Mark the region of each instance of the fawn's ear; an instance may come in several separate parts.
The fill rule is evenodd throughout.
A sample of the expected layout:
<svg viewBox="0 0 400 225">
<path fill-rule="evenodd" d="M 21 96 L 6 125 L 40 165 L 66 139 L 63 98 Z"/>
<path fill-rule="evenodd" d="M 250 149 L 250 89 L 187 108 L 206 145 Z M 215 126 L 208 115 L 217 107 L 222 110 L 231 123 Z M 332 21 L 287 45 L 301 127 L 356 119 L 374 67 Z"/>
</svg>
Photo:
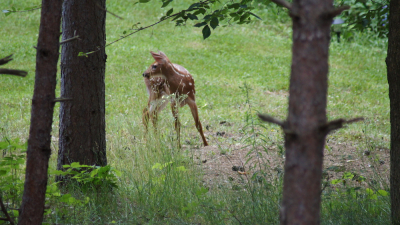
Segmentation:
<svg viewBox="0 0 400 225">
<path fill-rule="evenodd" d="M 156 61 L 157 62 L 160 64 L 163 64 L 167 62 L 168 61 L 168 57 L 162 52 L 161 51 L 158 53 L 157 53 L 150 51 L 150 52 L 152 56 Z"/>
<path fill-rule="evenodd" d="M 168 58 L 164 52 L 160 51 L 159 50 L 159 54 L 165 58 L 168 59 Z"/>
</svg>

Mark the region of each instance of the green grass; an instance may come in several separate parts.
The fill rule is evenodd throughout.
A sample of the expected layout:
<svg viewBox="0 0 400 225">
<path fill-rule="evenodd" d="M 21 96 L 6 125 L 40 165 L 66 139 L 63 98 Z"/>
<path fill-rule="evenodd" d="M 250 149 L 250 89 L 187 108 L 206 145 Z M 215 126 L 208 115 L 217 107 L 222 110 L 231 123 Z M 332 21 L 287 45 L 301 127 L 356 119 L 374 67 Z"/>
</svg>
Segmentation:
<svg viewBox="0 0 400 225">
<path fill-rule="evenodd" d="M 249 130 L 239 133 L 247 124 L 245 118 L 250 109 L 245 101 L 250 100 L 253 115 L 258 111 L 284 119 L 287 113 L 287 96 L 291 57 L 291 23 L 284 10 L 273 7 L 259 10 L 257 14 L 265 19 L 249 25 L 218 27 L 207 40 L 202 40 L 201 30 L 190 26 L 176 28 L 172 22 L 164 22 L 148 30 L 144 30 L 110 46 L 106 50 L 108 57 L 106 75 L 107 156 L 110 164 L 123 172 L 118 189 L 111 193 L 88 194 L 91 200 L 86 206 L 76 206 L 71 210 L 60 202 L 53 204 L 54 213 L 46 217 L 48 222 L 77 224 L 110 223 L 114 221 L 121 224 L 188 224 L 192 223 L 211 224 L 277 224 L 279 220 L 279 203 L 281 196 L 281 179 L 278 175 L 273 184 L 244 184 L 236 190 L 220 187 L 204 193 L 202 173 L 192 156 L 193 150 L 179 152 L 173 145 L 174 130 L 171 113 L 167 109 L 161 113 L 160 127 L 163 131 L 157 136 L 151 133 L 147 140 L 158 140 L 149 143 L 144 139 L 141 113 L 148 100 L 141 74 L 153 61 L 148 51 L 163 50 L 173 62 L 185 66 L 195 78 L 200 118 L 204 126 L 209 125 L 215 133 L 221 121 L 229 121 L 233 126 L 225 127 L 226 131 L 240 137 L 236 140 L 215 137 L 211 132 L 207 133 L 211 145 L 219 144 L 226 147 L 243 141 L 242 137 L 252 134 Z M 362 151 L 365 147 L 366 140 L 371 141 L 373 146 L 388 148 L 390 138 L 388 89 L 385 62 L 387 44 L 382 40 L 374 38 L 369 34 L 358 34 L 355 41 L 331 42 L 330 61 L 328 115 L 329 119 L 365 117 L 365 122 L 353 124 L 332 134 L 328 138 L 341 142 L 350 142 Z M 30 106 L 33 89 L 35 68 L 35 48 L 39 24 L 40 10 L 22 13 L 14 13 L 8 16 L 0 15 L 0 58 L 13 53 L 15 58 L 6 67 L 28 70 L 29 74 L 26 78 L 0 76 L 0 129 L 0 140 L 5 137 L 27 140 L 30 120 Z M 388 224 L 389 212 L 387 198 L 381 198 L 377 201 L 368 199 L 352 199 L 347 195 L 333 191 L 330 196 L 323 198 L 322 224 Z M 138 22 L 143 26 L 153 23 L 169 9 L 160 9 L 161 4 L 134 4 L 129 1 L 108 0 L 107 9 L 125 19 L 120 20 L 107 13 L 107 43 L 116 40 Z M 194 140 L 196 146 L 201 143 L 188 107 L 180 109 L 182 128 L 182 141 Z M 51 167 L 55 169 L 58 144 L 58 104 L 54 116 Z M 5 0 L 0 3 L 0 9 L 21 8 L 41 4 L 38 0 L 24 1 Z M 260 129 L 268 138 L 266 144 L 278 143 L 283 144 L 282 136 L 273 125 L 265 125 L 267 129 Z M 174 10 L 186 8 L 190 3 L 186 0 L 172 3 Z M 173 164 L 161 170 L 151 168 L 157 163 L 169 163 Z M 245 84 L 251 88 L 248 98 L 244 89 Z M 78 198 L 83 196 L 79 191 L 70 191 Z M 177 170 L 183 165 L 188 171 Z"/>
</svg>

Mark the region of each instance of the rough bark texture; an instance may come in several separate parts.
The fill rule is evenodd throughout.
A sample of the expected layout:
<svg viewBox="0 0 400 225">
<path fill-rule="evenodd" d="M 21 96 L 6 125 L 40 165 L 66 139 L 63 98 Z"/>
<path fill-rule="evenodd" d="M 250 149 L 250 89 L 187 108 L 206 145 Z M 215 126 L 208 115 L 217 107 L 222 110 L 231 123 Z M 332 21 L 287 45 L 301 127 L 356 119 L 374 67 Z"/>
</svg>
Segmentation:
<svg viewBox="0 0 400 225">
<path fill-rule="evenodd" d="M 63 14 L 62 29 L 63 40 L 79 35 L 80 40 L 73 40 L 62 45 L 61 66 L 61 96 L 67 98 L 72 98 L 72 101 L 66 101 L 61 103 L 60 114 L 60 131 L 58 165 L 58 169 L 62 169 L 62 165 L 78 162 L 88 165 L 98 165 L 103 166 L 107 164 L 106 155 L 105 126 L 105 86 L 104 82 L 105 70 L 106 56 L 104 48 L 105 44 L 105 21 L 106 13 L 103 9 L 105 8 L 105 0 L 65 0 L 63 6 Z M 100 49 L 100 50 L 85 57 L 78 57 L 79 52 L 90 52 Z M 96 6 L 97 3 L 100 7 Z"/>
<path fill-rule="evenodd" d="M 286 154 L 283 197 L 280 215 L 281 224 L 298 224 L 311 225 L 320 223 L 320 198 L 323 155 L 323 148 L 328 131 L 323 128 L 327 121 L 326 114 L 328 79 L 328 57 L 330 38 L 330 27 L 335 13 L 331 0 L 294 0 L 290 11 L 293 22 L 293 29 L 292 64 L 291 69 L 289 107 L 288 118 L 284 125 Z"/>
<path fill-rule="evenodd" d="M 391 210 L 392 224 L 400 225 L 400 110 L 399 112 L 400 106 L 400 0 L 391 0 L 390 3 L 389 28 L 388 54 L 386 59 L 387 67 L 387 74 L 389 86 L 390 108 L 391 136 L 390 163 L 390 184 L 391 206 Z"/>
<path fill-rule="evenodd" d="M 42 224 L 45 200 L 45 195 L 47 183 L 47 179 L 48 163 L 51 152 L 50 146 L 51 142 L 51 131 L 54 107 L 57 66 L 59 55 L 59 43 L 61 15 L 62 0 L 43 0 L 42 4 L 40 25 L 36 58 L 36 70 L 34 91 L 32 101 L 30 133 L 28 142 L 27 159 L 24 190 L 21 208 L 21 213 L 19 217 L 19 224 L 28 224 L 26 225 Z"/>
</svg>

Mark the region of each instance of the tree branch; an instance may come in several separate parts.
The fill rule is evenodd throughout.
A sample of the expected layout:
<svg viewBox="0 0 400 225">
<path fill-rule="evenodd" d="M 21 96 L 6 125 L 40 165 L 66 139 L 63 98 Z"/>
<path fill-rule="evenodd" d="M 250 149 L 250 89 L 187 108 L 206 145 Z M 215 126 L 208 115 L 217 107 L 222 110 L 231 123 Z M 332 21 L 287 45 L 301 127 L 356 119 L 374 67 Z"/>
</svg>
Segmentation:
<svg viewBox="0 0 400 225">
<path fill-rule="evenodd" d="M 264 114 L 258 114 L 258 116 L 262 121 L 271 123 L 281 126 L 283 129 L 284 123 L 284 121 L 279 120 L 268 115 Z"/>
<path fill-rule="evenodd" d="M 20 11 L 12 11 L 15 12 L 26 12 L 35 10 L 43 8 L 41 7 L 42 6 L 38 7 L 26 10 Z"/>
<path fill-rule="evenodd" d="M 350 8 L 350 6 L 344 5 L 346 6 L 342 6 L 332 9 L 334 10 L 327 11 L 329 12 L 324 13 L 324 16 L 329 19 L 331 19 L 339 15 L 345 10 L 351 9 Z"/>
<path fill-rule="evenodd" d="M 114 16 L 122 20 L 123 20 L 123 18 L 113 13 L 102 7 L 98 4 L 96 4 L 97 7 L 106 12 L 109 13 Z"/>
<path fill-rule="evenodd" d="M 77 35 L 73 37 L 62 41 L 61 40 L 60 45 L 74 40 L 78 40 L 76 39 L 80 40 L 79 35 Z"/>
<path fill-rule="evenodd" d="M 0 74 L 6 75 L 4 74 L 13 75 L 24 77 L 27 75 L 27 72 L 22 70 L 4 69 L 5 68 L 1 69 L 0 67 Z M 0 60 L 0 65 L 4 65 L 13 60 L 12 55 L 13 57 L 12 53 L 11 55 L 5 57 L 1 59 Z"/>
<path fill-rule="evenodd" d="M 327 123 L 320 128 L 321 130 L 328 133 L 334 130 L 340 129 L 340 128 L 344 127 L 345 124 L 348 124 L 361 121 L 365 119 L 361 117 L 357 117 L 359 118 L 349 119 L 351 120 L 340 119 L 334 120 Z"/>
<path fill-rule="evenodd" d="M 7 56 L 4 58 L 0 59 L 0 65 L 2 65 L 6 64 L 10 61 L 13 60 L 12 57 L 14 55 L 10 54 L 12 55 Z"/>
<path fill-rule="evenodd" d="M 27 75 L 27 72 L 22 70 L 18 70 L 6 69 L 0 69 L 0 74 L 4 75 L 8 74 L 6 75 L 12 75 L 24 77 Z"/>
<path fill-rule="evenodd" d="M 10 223 L 12 225 L 14 225 L 15 224 L 13 220 L 8 213 L 6 208 L 5 207 L 4 203 L 3 202 L 2 196 L 0 194 L 0 204 L 2 212 L 4 213 L 7 219 Z"/>
<path fill-rule="evenodd" d="M 59 97 L 61 98 L 57 98 L 52 101 L 55 102 L 59 102 L 70 101 L 74 100 L 71 98 L 67 98 Z"/>
<path fill-rule="evenodd" d="M 291 3 L 290 3 L 285 0 L 270 0 L 275 3 L 276 3 L 276 4 L 286 8 L 290 10 L 291 10 Z"/>
</svg>

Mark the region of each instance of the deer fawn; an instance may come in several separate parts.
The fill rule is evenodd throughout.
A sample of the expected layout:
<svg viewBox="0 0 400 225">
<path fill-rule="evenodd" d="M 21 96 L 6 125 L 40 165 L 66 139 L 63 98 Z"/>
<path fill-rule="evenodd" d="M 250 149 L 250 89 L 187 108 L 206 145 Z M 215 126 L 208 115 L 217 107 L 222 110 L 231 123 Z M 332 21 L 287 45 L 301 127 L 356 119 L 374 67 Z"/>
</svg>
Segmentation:
<svg viewBox="0 0 400 225">
<path fill-rule="evenodd" d="M 180 148 L 180 122 L 178 116 L 178 108 L 187 104 L 190 108 L 194 119 L 196 127 L 200 134 L 203 141 L 204 146 L 208 146 L 198 114 L 198 109 L 195 100 L 195 90 L 194 81 L 190 73 L 183 67 L 177 64 L 171 63 L 167 56 L 163 52 L 159 51 L 159 53 L 150 52 L 153 57 L 156 61 L 143 73 L 144 81 L 146 85 L 149 96 L 148 105 L 143 111 L 143 117 L 142 117 L 147 133 L 147 125 L 150 118 L 156 131 L 157 115 L 168 103 L 167 99 L 171 98 L 171 107 L 175 122 L 175 129 L 177 133 L 178 144 Z"/>
</svg>

